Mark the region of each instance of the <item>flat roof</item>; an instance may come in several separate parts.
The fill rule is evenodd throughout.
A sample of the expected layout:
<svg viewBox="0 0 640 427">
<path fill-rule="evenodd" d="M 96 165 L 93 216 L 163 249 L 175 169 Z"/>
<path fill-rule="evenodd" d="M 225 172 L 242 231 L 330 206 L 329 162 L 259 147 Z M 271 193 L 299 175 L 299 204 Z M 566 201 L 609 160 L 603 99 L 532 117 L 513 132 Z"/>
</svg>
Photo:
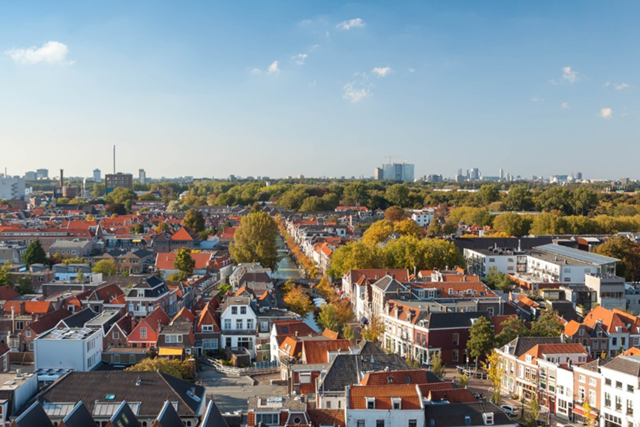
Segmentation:
<svg viewBox="0 0 640 427">
<path fill-rule="evenodd" d="M 52 330 L 37 338 L 41 340 L 83 340 L 95 334 L 99 330 L 86 328 L 72 328 L 56 329 Z"/>
<path fill-rule="evenodd" d="M 538 246 L 533 249 L 535 249 L 556 255 L 565 257 L 593 265 L 602 265 L 614 263 L 620 261 L 619 259 L 600 255 L 559 245 L 551 244 Z"/>
</svg>

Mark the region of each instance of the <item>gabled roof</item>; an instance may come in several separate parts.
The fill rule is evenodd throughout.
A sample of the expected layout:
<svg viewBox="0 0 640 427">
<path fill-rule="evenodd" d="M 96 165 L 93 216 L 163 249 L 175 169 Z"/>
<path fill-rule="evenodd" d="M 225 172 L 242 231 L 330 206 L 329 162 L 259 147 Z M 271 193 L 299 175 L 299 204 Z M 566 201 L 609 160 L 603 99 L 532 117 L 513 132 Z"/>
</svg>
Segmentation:
<svg viewBox="0 0 640 427">
<path fill-rule="evenodd" d="M 335 340 L 306 340 L 302 342 L 302 348 L 303 358 L 307 364 L 316 364 L 329 363 L 328 352 L 347 351 L 354 345 L 348 340 L 339 339 Z"/>
<path fill-rule="evenodd" d="M 125 399 L 116 411 L 111 418 L 110 421 L 115 427 L 142 427 L 137 419 L 137 418 L 128 404 Z"/>
<path fill-rule="evenodd" d="M 20 416 L 14 420 L 14 425 L 17 427 L 53 427 L 53 426 L 41 404 L 37 400 L 24 412 Z"/>
<path fill-rule="evenodd" d="M 220 412 L 213 400 L 210 400 L 203 416 L 201 423 L 198 427 L 229 427 L 226 421 Z"/>
<path fill-rule="evenodd" d="M 183 307 L 176 315 L 172 320 L 172 322 L 181 321 L 185 321 L 190 323 L 193 324 L 195 320 L 195 316 L 185 307 Z"/>
<path fill-rule="evenodd" d="M 539 344 L 552 344 L 561 343 L 560 337 L 518 337 L 513 340 L 501 348 L 502 351 L 506 353 L 514 356 L 518 358 L 535 346 Z"/>
<path fill-rule="evenodd" d="M 622 355 L 624 356 L 619 356 L 606 363 L 603 367 L 619 372 L 630 375 L 634 377 L 640 378 L 640 356 L 626 356 Z"/>
<path fill-rule="evenodd" d="M 62 320 L 67 327 L 74 328 L 80 328 L 84 327 L 86 323 L 96 317 L 98 315 L 90 308 L 88 307 Z"/>
<path fill-rule="evenodd" d="M 583 322 L 586 325 L 591 328 L 595 327 L 597 323 L 602 324 L 606 332 L 611 333 L 631 333 L 636 334 L 640 333 L 640 318 L 628 314 L 620 310 L 609 310 L 601 306 L 597 306 L 588 313 Z"/>
<path fill-rule="evenodd" d="M 13 289 L 10 285 L 0 286 L 0 301 L 7 301 L 12 300 L 19 297 L 21 295 Z"/>
<path fill-rule="evenodd" d="M 277 320 L 273 322 L 276 332 L 276 336 L 290 336 L 317 335 L 317 333 L 309 326 L 301 320 Z"/>
<path fill-rule="evenodd" d="M 401 410 L 419 410 L 422 406 L 419 391 L 416 385 L 387 385 L 383 386 L 353 386 L 349 388 L 347 405 L 349 409 L 363 410 L 367 408 L 367 398 L 371 398 L 375 399 L 375 410 L 391 410 L 393 406 L 391 398 L 401 398 Z"/>
<path fill-rule="evenodd" d="M 79 401 L 76 405 L 71 411 L 63 420 L 65 427 L 82 427 L 93 426 L 95 422 L 83 401 Z"/>
<path fill-rule="evenodd" d="M 329 339 L 336 340 L 340 337 L 339 336 L 338 332 L 325 328 L 322 334 L 325 337 Z"/>
<path fill-rule="evenodd" d="M 186 227 L 182 227 L 171 236 L 171 240 L 176 241 L 190 241 L 194 240 L 192 236 Z"/>
<path fill-rule="evenodd" d="M 215 333 L 220 332 L 220 329 L 218 317 L 215 311 L 215 308 L 217 304 L 216 300 L 210 300 L 205 306 L 198 317 L 195 330 L 197 334 L 198 333 L 202 332 L 202 325 L 213 325 L 213 332 Z"/>
<path fill-rule="evenodd" d="M 156 260 L 155 265 L 157 270 L 177 270 L 174 266 L 174 262 L 176 257 L 177 252 L 166 252 L 164 253 L 158 253 L 156 256 Z M 190 255 L 195 263 L 194 270 L 203 270 L 207 268 L 211 259 L 211 253 L 204 252 L 196 253 L 191 252 Z"/>
<path fill-rule="evenodd" d="M 54 328 L 58 322 L 72 315 L 72 313 L 65 309 L 59 309 L 44 315 L 37 320 L 31 323 L 28 327 L 35 335 L 38 335 Z"/>
<path fill-rule="evenodd" d="M 361 385 L 379 385 L 422 384 L 429 383 L 426 370 L 400 370 L 398 371 L 392 371 L 372 372 L 366 375 L 360 382 Z"/>
<path fill-rule="evenodd" d="M 346 427 L 345 414 L 344 410 L 336 409 L 308 409 L 307 413 L 311 421 L 314 426 L 321 426 Z"/>
<path fill-rule="evenodd" d="M 537 344 L 529 350 L 521 355 L 518 359 L 523 360 L 529 355 L 533 357 L 534 361 L 539 358 L 541 358 L 545 355 L 558 354 L 584 354 L 588 356 L 588 352 L 581 343 L 556 343 L 554 344 Z"/>
<path fill-rule="evenodd" d="M 171 402 L 168 399 L 164 404 L 161 410 L 156 419 L 156 421 L 160 427 L 183 427 L 184 425 L 180 417 L 175 410 Z"/>
</svg>

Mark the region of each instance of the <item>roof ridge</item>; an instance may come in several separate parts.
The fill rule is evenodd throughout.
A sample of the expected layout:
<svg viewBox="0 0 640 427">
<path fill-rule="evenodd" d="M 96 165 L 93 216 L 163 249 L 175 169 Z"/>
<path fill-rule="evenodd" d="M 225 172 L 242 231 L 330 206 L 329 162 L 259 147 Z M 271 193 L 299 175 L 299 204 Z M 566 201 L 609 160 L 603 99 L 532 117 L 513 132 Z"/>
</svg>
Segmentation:
<svg viewBox="0 0 640 427">
<path fill-rule="evenodd" d="M 165 377 L 170 375 L 166 374 L 158 371 L 155 373 L 159 374 L 162 379 L 178 398 L 188 409 L 194 413 L 195 416 L 196 412 L 197 411 L 192 410 L 188 403 L 183 399 L 181 395 L 177 392 Z"/>
</svg>

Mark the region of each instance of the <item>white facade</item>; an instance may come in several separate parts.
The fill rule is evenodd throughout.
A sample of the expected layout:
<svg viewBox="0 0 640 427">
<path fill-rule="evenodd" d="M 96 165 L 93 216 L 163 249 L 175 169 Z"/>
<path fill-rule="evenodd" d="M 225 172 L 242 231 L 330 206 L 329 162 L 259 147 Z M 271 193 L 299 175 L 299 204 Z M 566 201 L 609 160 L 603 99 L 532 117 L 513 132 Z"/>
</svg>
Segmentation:
<svg viewBox="0 0 640 427">
<path fill-rule="evenodd" d="M 615 360 L 601 367 L 601 372 L 604 379 L 601 388 L 601 414 L 600 418 L 602 427 L 613 426 L 627 427 L 631 426 L 635 427 L 640 425 L 640 377 L 614 369 L 609 368 L 606 366 L 616 364 Z M 635 364 L 640 366 L 640 357 L 619 356 L 631 365 Z"/>
<path fill-rule="evenodd" d="M 517 255 L 513 253 L 499 253 L 502 251 L 490 252 L 487 250 L 482 250 L 464 249 L 463 254 L 468 266 L 470 273 L 483 277 L 487 275 L 491 267 L 496 267 L 500 273 L 515 274 L 517 271 Z"/>
<path fill-rule="evenodd" d="M 0 199 L 5 200 L 23 200 L 25 195 L 25 179 L 18 177 L 11 177 L 0 175 Z"/>
<path fill-rule="evenodd" d="M 422 211 L 416 211 L 411 215 L 411 219 L 415 222 L 421 227 L 424 227 L 430 224 L 430 223 L 434 218 L 434 214 L 433 210 L 426 210 Z"/>
<path fill-rule="evenodd" d="M 239 300 L 246 300 L 246 302 L 240 301 L 236 302 L 232 300 L 225 308 L 221 315 L 221 343 L 223 349 L 227 347 L 234 348 L 245 347 L 254 359 L 255 351 L 257 324 L 257 315 L 250 306 L 248 298 L 239 298 Z"/>
<path fill-rule="evenodd" d="M 540 258 L 533 255 L 527 255 L 527 266 L 526 275 L 537 277 L 540 281 L 551 282 L 574 283 L 585 283 L 585 275 L 598 273 L 598 267 L 591 265 L 587 265 L 583 263 L 573 263 L 559 259 L 553 261 Z"/>
<path fill-rule="evenodd" d="M 101 363 L 101 355 L 103 348 L 103 328 L 93 329 L 70 328 L 72 329 L 55 329 L 36 338 L 34 342 L 35 369 L 67 369 L 77 371 L 90 371 Z M 87 332 L 83 336 L 83 331 Z"/>
</svg>

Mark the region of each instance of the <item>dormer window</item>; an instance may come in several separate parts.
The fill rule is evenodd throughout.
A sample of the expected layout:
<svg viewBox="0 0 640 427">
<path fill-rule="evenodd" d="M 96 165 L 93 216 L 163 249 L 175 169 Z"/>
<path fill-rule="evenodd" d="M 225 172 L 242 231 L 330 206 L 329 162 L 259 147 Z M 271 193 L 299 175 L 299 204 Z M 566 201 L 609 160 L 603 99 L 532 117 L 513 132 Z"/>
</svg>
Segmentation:
<svg viewBox="0 0 640 427">
<path fill-rule="evenodd" d="M 235 306 L 231 307 L 231 313 L 234 315 L 238 314 L 237 313 L 237 308 L 238 307 Z"/>
<path fill-rule="evenodd" d="M 483 413 L 483 420 L 485 425 L 493 425 L 494 423 L 494 413 L 490 412 L 492 413 Z"/>
<path fill-rule="evenodd" d="M 526 361 L 527 363 L 531 363 L 533 358 L 533 356 L 531 355 L 526 355 Z"/>
<path fill-rule="evenodd" d="M 391 398 L 392 408 L 395 410 L 401 410 L 402 408 L 401 402 L 402 402 L 401 398 Z"/>
<path fill-rule="evenodd" d="M 373 410 L 374 408 L 375 410 L 375 398 L 373 397 L 366 397 L 367 409 Z"/>
</svg>

